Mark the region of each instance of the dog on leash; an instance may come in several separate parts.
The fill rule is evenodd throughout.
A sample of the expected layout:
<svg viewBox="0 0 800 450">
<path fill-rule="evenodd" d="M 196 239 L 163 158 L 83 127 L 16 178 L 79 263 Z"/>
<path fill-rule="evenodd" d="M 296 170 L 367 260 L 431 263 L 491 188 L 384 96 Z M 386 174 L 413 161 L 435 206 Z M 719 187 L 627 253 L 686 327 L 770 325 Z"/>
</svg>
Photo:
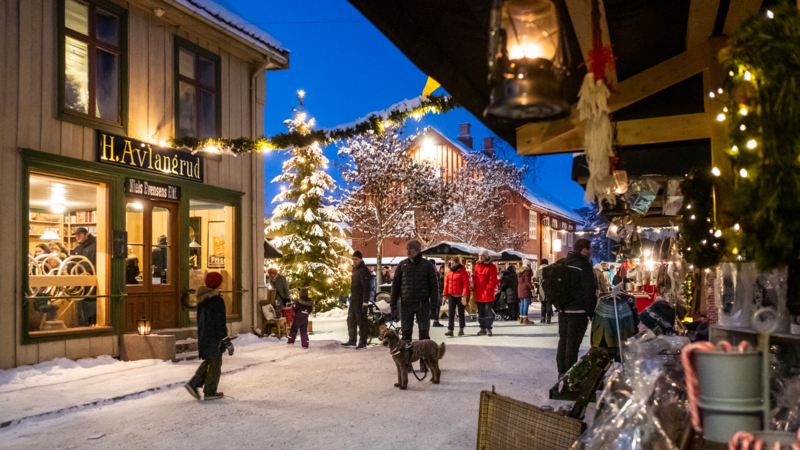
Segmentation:
<svg viewBox="0 0 800 450">
<path fill-rule="evenodd" d="M 406 347 L 406 344 L 394 330 L 387 330 L 383 338 L 382 345 L 389 348 L 397 368 L 398 376 L 398 382 L 393 385 L 403 390 L 407 389 L 408 381 L 408 373 L 411 368 L 411 363 L 421 360 L 431 370 L 432 374 L 431 382 L 439 385 L 441 372 L 439 368 L 438 361 L 443 358 L 446 349 L 444 342 L 440 345 L 431 340 L 425 340 L 413 342 L 410 347 Z"/>
</svg>

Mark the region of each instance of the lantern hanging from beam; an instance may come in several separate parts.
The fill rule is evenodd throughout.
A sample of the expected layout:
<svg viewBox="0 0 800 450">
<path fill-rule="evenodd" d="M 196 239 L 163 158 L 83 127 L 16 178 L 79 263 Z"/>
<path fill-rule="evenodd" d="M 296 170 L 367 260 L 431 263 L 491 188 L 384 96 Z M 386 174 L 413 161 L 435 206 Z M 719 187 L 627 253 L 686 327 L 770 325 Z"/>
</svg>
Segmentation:
<svg viewBox="0 0 800 450">
<path fill-rule="evenodd" d="M 561 42 L 558 18 L 554 4 L 549 0 L 494 0 L 491 16 L 489 43 L 489 76 L 492 87 L 490 103 L 486 110 L 487 114 L 512 119 L 548 119 L 564 114 L 569 110 L 569 103 L 561 96 L 561 82 L 563 71 L 561 63 Z"/>
<path fill-rule="evenodd" d="M 142 316 L 137 322 L 137 330 L 139 335 L 149 335 L 151 331 L 151 321 L 144 316 Z"/>
</svg>

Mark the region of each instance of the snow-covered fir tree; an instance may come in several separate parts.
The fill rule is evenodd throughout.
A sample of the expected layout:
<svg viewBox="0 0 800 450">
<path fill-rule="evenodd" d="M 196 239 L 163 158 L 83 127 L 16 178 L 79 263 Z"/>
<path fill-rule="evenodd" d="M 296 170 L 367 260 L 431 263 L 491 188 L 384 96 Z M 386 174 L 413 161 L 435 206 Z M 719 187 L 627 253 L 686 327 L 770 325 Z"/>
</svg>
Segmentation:
<svg viewBox="0 0 800 450">
<path fill-rule="evenodd" d="M 292 146 L 286 150 L 290 158 L 284 162 L 282 174 L 273 179 L 272 183 L 281 183 L 281 192 L 273 199 L 273 203 L 280 202 L 274 210 L 272 221 L 267 230 L 276 232 L 280 235 L 270 243 L 282 251 L 283 255 L 276 263 L 279 272 L 285 276 L 291 288 L 306 287 L 318 310 L 320 303 L 349 291 L 352 248 L 347 244 L 341 223 L 347 218 L 336 205 L 334 199 L 326 194 L 336 187 L 332 177 L 324 171 L 330 162 L 324 155 L 318 141 L 306 146 Z M 306 114 L 302 110 L 304 94 L 301 90 L 298 94 L 300 110 L 295 110 L 295 118 L 284 122 L 290 132 L 297 131 L 303 135 L 308 135 L 315 119 L 306 120 Z"/>
</svg>

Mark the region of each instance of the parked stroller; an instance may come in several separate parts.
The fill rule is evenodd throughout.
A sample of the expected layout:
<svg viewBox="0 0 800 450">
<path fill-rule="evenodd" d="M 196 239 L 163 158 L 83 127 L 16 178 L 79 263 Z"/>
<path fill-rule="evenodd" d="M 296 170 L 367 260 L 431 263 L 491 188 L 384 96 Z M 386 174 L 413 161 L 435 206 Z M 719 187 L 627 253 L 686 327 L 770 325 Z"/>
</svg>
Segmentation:
<svg viewBox="0 0 800 450">
<path fill-rule="evenodd" d="M 494 302 L 492 304 L 492 309 L 495 315 L 495 321 L 507 320 L 511 320 L 512 312 L 509 306 L 506 302 L 505 295 L 501 290 L 500 292 L 496 293 Z"/>
<path fill-rule="evenodd" d="M 370 344 L 373 338 L 377 338 L 378 340 L 382 340 L 385 333 L 389 328 L 399 332 L 399 327 L 391 320 L 390 294 L 386 292 L 380 292 L 376 295 L 374 300 L 370 300 L 368 304 L 367 320 L 368 336 L 367 344 Z"/>
</svg>

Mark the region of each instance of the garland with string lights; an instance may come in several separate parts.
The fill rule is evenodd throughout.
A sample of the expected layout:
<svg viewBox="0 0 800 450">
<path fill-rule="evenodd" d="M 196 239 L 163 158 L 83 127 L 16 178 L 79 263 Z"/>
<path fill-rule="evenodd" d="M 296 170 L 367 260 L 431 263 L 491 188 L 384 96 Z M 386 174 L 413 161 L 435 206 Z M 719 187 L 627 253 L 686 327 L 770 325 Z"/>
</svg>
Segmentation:
<svg viewBox="0 0 800 450">
<path fill-rule="evenodd" d="M 261 136 L 254 140 L 246 138 L 231 139 L 221 138 L 198 139 L 193 137 L 170 138 L 168 143 L 171 148 L 188 150 L 194 153 L 201 151 L 236 155 L 245 153 L 262 152 L 293 147 L 307 147 L 318 141 L 322 146 L 347 139 L 371 130 L 380 134 L 388 124 L 402 124 L 411 117 L 417 120 L 430 113 L 439 114 L 444 114 L 461 107 L 452 97 L 432 95 L 426 98 L 418 98 L 418 105 L 411 107 L 400 106 L 388 112 L 385 117 L 374 113 L 353 126 L 328 130 L 309 130 L 304 134 L 295 131 L 287 133 L 282 133 L 271 137 Z M 297 92 L 301 98 L 306 94 L 302 91 Z"/>
</svg>

